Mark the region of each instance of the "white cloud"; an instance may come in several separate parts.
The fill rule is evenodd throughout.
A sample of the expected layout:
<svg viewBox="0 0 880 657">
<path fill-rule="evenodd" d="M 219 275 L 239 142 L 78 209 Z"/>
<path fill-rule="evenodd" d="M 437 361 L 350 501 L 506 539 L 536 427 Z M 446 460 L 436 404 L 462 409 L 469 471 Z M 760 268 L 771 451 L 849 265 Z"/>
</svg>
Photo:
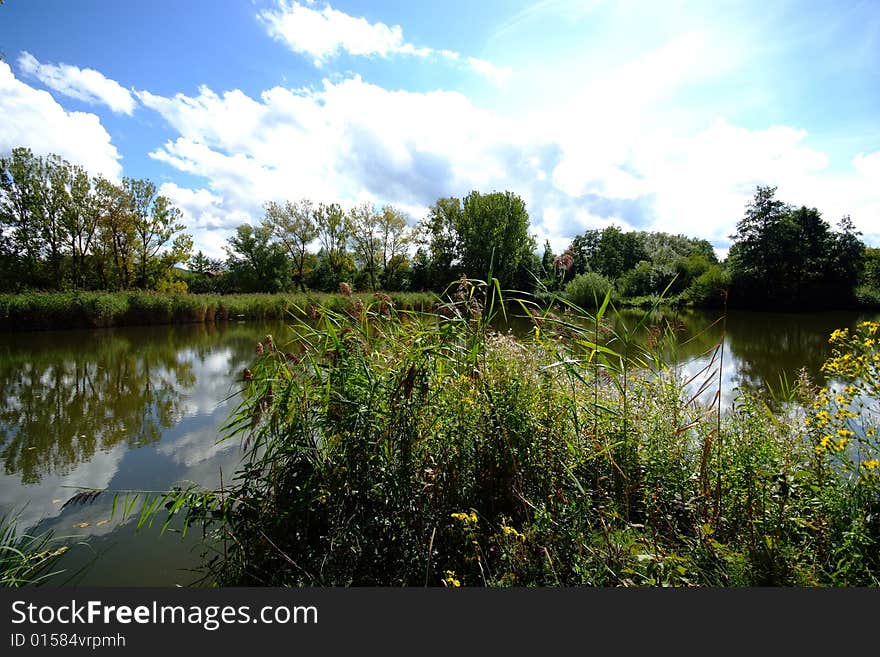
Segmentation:
<svg viewBox="0 0 880 657">
<path fill-rule="evenodd" d="M 18 66 L 26 74 L 36 78 L 46 86 L 60 93 L 90 104 L 104 104 L 114 112 L 132 115 L 136 105 L 133 95 L 118 83 L 95 70 L 87 68 L 83 69 L 67 64 L 41 64 L 34 56 L 27 52 L 22 52 L 18 59 Z"/>
<path fill-rule="evenodd" d="M 364 18 L 353 17 L 328 5 L 319 11 L 295 2 L 285 2 L 281 0 L 276 10 L 263 10 L 259 15 L 271 36 L 283 42 L 293 51 L 313 57 L 317 66 L 344 51 L 354 55 L 364 56 L 377 55 L 386 57 L 393 53 L 419 54 L 420 50 L 404 41 L 402 29 L 399 25 L 389 26 L 381 22 L 371 23 Z"/>
<path fill-rule="evenodd" d="M 874 181 L 875 183 L 880 184 L 880 151 L 867 154 L 861 153 L 856 156 L 853 161 L 853 165 L 860 174 Z"/>
<path fill-rule="evenodd" d="M 355 77 L 324 81 L 320 88 L 292 90 L 276 86 L 253 99 L 239 90 L 217 93 L 203 86 L 195 98 L 179 94 L 171 99 L 140 92 L 141 102 L 159 112 L 180 135 L 151 153 L 151 157 L 206 180 L 206 190 L 189 190 L 204 197 L 203 207 L 181 197 L 204 226 L 225 226 L 237 216 L 259 217 L 264 201 L 305 197 L 349 203 L 366 200 L 406 207 L 417 220 L 439 196 L 463 196 L 471 190 L 510 190 L 525 198 L 538 239 L 550 238 L 554 249 L 585 229 L 614 224 L 625 229 L 652 229 L 707 238 L 723 250 L 757 184 L 778 186 L 781 200 L 818 207 L 831 223 L 847 212 L 866 235 L 880 211 L 880 186 L 876 185 L 880 153 L 856 155 L 849 172 L 833 172 L 828 155 L 811 146 L 807 131 L 786 124 L 751 130 L 724 119 L 668 126 L 653 114 L 681 87 L 706 75 L 713 39 L 694 32 L 676 39 L 657 51 L 586 82 L 566 100 L 525 115 L 484 109 L 459 92 L 388 90 Z"/>
<path fill-rule="evenodd" d="M 258 16 L 270 36 L 283 43 L 294 52 L 311 57 L 315 66 L 319 67 L 342 52 L 355 56 L 376 56 L 387 58 L 393 55 L 404 55 L 424 58 L 436 55 L 450 63 L 458 63 L 462 59 L 460 53 L 447 49 L 437 49 L 415 45 L 406 41 L 400 24 L 391 26 L 381 22 L 372 23 L 362 17 L 355 17 L 333 8 L 328 3 L 321 9 L 315 9 L 295 1 L 279 0 L 276 8 L 261 11 Z M 498 84 L 503 84 L 512 73 L 511 68 L 498 66 L 482 59 L 468 57 L 463 60 L 466 68 Z"/>
<path fill-rule="evenodd" d="M 83 112 L 69 112 L 59 105 L 48 92 L 34 89 L 16 78 L 7 64 L 0 61 L 0 116 L 4 117 L 0 123 L 0 153 L 5 153 L 18 146 L 30 147 L 37 154 L 55 153 L 74 163 L 82 165 L 92 174 L 102 174 L 116 180 L 121 174 L 120 156 L 97 115 Z"/>
<path fill-rule="evenodd" d="M 513 73 L 511 67 L 500 67 L 482 59 L 472 57 L 468 57 L 466 61 L 473 70 L 499 85 L 505 83 Z"/>
</svg>

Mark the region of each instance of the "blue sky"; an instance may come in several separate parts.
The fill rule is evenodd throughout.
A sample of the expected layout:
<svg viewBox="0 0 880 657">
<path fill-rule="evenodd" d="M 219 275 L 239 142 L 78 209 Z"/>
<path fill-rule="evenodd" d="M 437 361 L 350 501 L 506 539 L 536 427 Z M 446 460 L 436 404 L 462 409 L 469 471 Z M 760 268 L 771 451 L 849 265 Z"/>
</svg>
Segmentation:
<svg viewBox="0 0 880 657">
<path fill-rule="evenodd" d="M 394 204 L 417 222 L 436 197 L 508 189 L 525 198 L 535 235 L 561 251 L 578 232 L 607 225 L 681 233 L 709 239 L 723 255 L 735 225 L 757 184 L 775 185 L 782 200 L 817 207 L 832 224 L 849 213 L 869 244 L 880 243 L 880 2 L 849 2 L 518 0 L 407 2 L 255 0 L 155 0 L 149 4 L 111 0 L 6 0 L 0 8 L 0 155 L 21 144 L 41 153 L 54 152 L 108 177 L 150 177 L 183 211 L 197 247 L 216 257 L 236 224 L 259 221 L 265 201 L 287 199 Z"/>
</svg>

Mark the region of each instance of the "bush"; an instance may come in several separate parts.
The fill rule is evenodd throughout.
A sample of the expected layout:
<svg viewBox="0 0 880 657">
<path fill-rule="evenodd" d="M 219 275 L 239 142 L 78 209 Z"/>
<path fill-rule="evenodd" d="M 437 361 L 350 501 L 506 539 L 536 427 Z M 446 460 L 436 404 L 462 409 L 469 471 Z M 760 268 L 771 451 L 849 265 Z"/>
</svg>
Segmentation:
<svg viewBox="0 0 880 657">
<path fill-rule="evenodd" d="M 598 307 L 612 288 L 612 284 L 606 277 L 594 272 L 588 272 L 577 275 L 564 287 L 564 295 L 569 301 L 582 308 L 586 309 Z"/>
<path fill-rule="evenodd" d="M 713 265 L 695 279 L 685 293 L 689 302 L 697 306 L 714 307 L 720 307 L 724 301 L 723 293 L 730 288 L 730 277 L 728 272 L 719 265 Z"/>
</svg>

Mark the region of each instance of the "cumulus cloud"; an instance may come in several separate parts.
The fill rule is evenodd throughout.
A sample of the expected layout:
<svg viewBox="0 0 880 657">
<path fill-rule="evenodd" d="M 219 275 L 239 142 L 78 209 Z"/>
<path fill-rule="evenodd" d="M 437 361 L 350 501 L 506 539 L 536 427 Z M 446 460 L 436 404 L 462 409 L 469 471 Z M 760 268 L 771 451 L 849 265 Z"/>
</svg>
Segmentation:
<svg viewBox="0 0 880 657">
<path fill-rule="evenodd" d="M 867 235 L 880 207 L 880 186 L 876 185 L 880 154 L 867 152 L 854 158 L 850 172 L 832 172 L 828 155 L 810 145 L 810 135 L 802 128 L 780 125 L 753 130 L 720 118 L 683 130 L 659 130 L 644 123 L 656 99 L 666 93 L 661 87 L 688 78 L 681 72 L 667 73 L 664 85 L 647 85 L 643 96 L 629 88 L 625 112 L 612 103 L 583 102 L 613 77 L 609 75 L 576 94 L 568 105 L 520 116 L 481 108 L 462 93 L 450 91 L 415 92 L 385 89 L 356 77 L 323 81 L 319 88 L 293 90 L 276 86 L 255 98 L 236 90 L 218 93 L 204 86 L 196 96 L 161 97 L 141 91 L 140 101 L 159 112 L 179 134 L 149 154 L 153 158 L 206 181 L 205 189 L 173 192 L 215 239 L 240 217 L 258 218 L 266 201 L 307 197 L 319 201 L 391 203 L 410 211 L 412 219 L 420 219 L 437 197 L 507 189 L 522 196 L 530 210 L 532 229 L 542 243 L 546 237 L 557 251 L 584 229 L 608 226 L 683 233 L 711 240 L 722 254 L 757 184 L 778 186 L 780 199 L 817 207 L 833 223 L 846 212 Z M 690 37 L 627 69 L 630 80 L 657 72 L 658 62 L 684 61 L 704 40 Z"/>
<path fill-rule="evenodd" d="M 80 164 L 93 174 L 102 174 L 113 179 L 118 179 L 122 171 L 119 154 L 97 115 L 90 113 L 65 111 L 48 92 L 35 89 L 17 79 L 8 65 L 0 61 L 0 115 L 3 119 L 0 123 L 0 153 L 7 153 L 13 148 L 20 146 L 30 147 L 37 154 L 55 153 L 74 163 Z"/>
<path fill-rule="evenodd" d="M 293 52 L 311 57 L 315 66 L 319 67 L 342 52 L 355 56 L 376 56 L 387 58 L 394 54 L 425 58 L 433 56 L 454 64 L 458 64 L 501 85 L 510 77 L 512 70 L 475 57 L 462 57 L 457 51 L 413 45 L 405 40 L 402 27 L 398 25 L 390 26 L 381 22 L 372 23 L 363 17 L 355 17 L 333 8 L 328 3 L 321 9 L 316 9 L 296 1 L 280 0 L 275 8 L 261 11 L 258 16 L 270 36 L 283 43 Z"/>
<path fill-rule="evenodd" d="M 42 64 L 34 56 L 27 52 L 22 52 L 18 59 L 18 67 L 27 75 L 36 78 L 46 86 L 62 94 L 90 104 L 104 104 L 114 112 L 132 115 L 136 105 L 133 94 L 113 80 L 106 77 L 98 71 L 87 68 L 83 69 L 67 64 Z"/>
</svg>

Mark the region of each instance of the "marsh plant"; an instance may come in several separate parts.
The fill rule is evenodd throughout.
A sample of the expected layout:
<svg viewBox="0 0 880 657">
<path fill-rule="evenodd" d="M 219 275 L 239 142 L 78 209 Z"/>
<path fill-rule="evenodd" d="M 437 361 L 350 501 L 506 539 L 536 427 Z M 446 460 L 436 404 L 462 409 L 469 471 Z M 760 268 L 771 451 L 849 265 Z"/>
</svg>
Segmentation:
<svg viewBox="0 0 880 657">
<path fill-rule="evenodd" d="M 241 440 L 246 453 L 236 478 L 216 491 L 179 491 L 146 508 L 158 514 L 163 505 L 210 531 L 215 548 L 205 561 L 208 575 L 219 585 L 622 586 L 874 585 L 878 574 L 878 459 L 876 439 L 877 324 L 862 324 L 854 335 L 836 333 L 827 371 L 834 378 L 823 392 L 802 378 L 786 388 L 792 405 L 772 410 L 766 402 L 742 391 L 728 408 L 721 408 L 723 340 L 711 347 L 707 366 L 686 381 L 676 360 L 676 326 L 654 307 L 633 321 L 617 315 L 607 296 L 587 312 L 560 297 L 551 313 L 522 300 L 504 302 L 498 283 L 460 279 L 430 314 L 402 311 L 384 294 L 349 301 L 343 308 L 312 307 L 307 322 L 293 322 L 289 336 L 268 336 L 255 347 L 255 361 L 242 375 L 242 402 L 225 428 L 227 439 Z M 494 329 L 511 312 L 527 317 L 532 330 L 522 338 Z"/>
</svg>

